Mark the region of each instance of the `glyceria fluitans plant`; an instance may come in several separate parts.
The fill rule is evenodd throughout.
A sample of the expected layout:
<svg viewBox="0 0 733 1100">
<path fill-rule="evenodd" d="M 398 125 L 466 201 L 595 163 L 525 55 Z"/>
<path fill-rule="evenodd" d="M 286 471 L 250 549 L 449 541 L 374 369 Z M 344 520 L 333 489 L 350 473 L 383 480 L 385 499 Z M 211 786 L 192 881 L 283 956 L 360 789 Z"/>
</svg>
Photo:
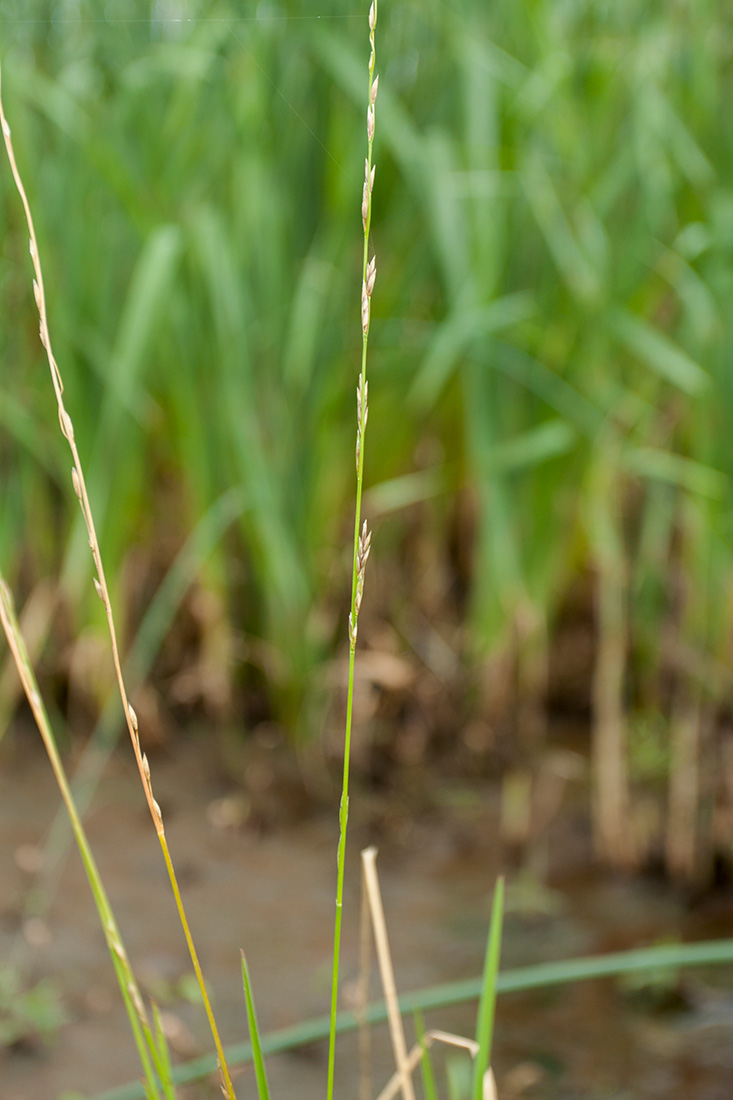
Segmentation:
<svg viewBox="0 0 733 1100">
<path fill-rule="evenodd" d="M 127 727 L 146 799 L 161 847 L 170 882 L 215 1045 L 224 1094 L 230 1100 L 236 1099 L 224 1052 L 185 911 L 167 841 L 160 807 L 154 798 L 149 763 L 141 748 L 137 715 L 128 697 L 123 675 L 113 612 L 85 478 L 76 442 L 73 424 L 64 402 L 62 377 L 53 353 L 49 331 L 43 277 L 33 219 L 28 199 L 16 161 L 11 136 L 11 130 L 2 105 L 0 69 L 0 118 L 6 150 L 12 173 L 24 209 L 29 235 L 29 247 L 34 271 L 33 288 L 40 321 L 40 339 L 46 353 L 57 403 L 61 431 L 69 446 L 72 457 L 71 481 L 80 505 L 95 568 L 94 587 L 103 604 L 107 621 L 117 683 Z M 23 675 L 21 653 L 11 644 L 11 649 L 37 721 L 39 713 L 34 705 L 33 687 Z M 9 601 L 4 598 L 4 608 L 10 608 Z"/>
<path fill-rule="evenodd" d="M 375 128 L 375 109 L 379 79 L 375 74 L 375 29 L 377 21 L 377 0 L 372 0 L 369 15 L 369 31 L 370 53 L 368 69 L 367 144 L 362 200 L 363 252 L 361 302 L 362 350 L 361 367 L 357 387 L 356 484 L 351 605 L 348 620 L 349 654 L 342 788 L 339 817 L 339 839 L 337 857 L 337 888 L 334 938 L 327 1094 L 328 1100 L 333 1098 L 336 1028 L 346 840 L 348 813 L 350 758 L 353 706 L 355 656 L 359 615 L 364 589 L 365 573 L 371 542 L 366 520 L 362 524 L 361 511 L 365 449 L 365 436 L 368 414 L 367 358 L 371 303 L 376 275 L 375 257 L 369 258 L 369 240 L 375 167 L 372 160 Z"/>
</svg>

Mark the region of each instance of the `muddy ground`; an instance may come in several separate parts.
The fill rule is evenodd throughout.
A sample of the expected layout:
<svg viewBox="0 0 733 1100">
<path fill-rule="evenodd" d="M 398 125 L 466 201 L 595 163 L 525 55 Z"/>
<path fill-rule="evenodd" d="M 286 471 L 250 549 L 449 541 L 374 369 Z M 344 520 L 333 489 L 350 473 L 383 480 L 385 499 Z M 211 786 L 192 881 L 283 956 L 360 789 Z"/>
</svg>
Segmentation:
<svg viewBox="0 0 733 1100">
<path fill-rule="evenodd" d="M 216 743 L 200 732 L 179 737 L 153 760 L 153 779 L 192 925 L 225 1043 L 247 1039 L 239 960 L 239 948 L 247 950 L 262 1030 L 268 1032 L 328 1012 L 339 792 L 321 784 L 316 798 L 269 772 L 261 758 L 241 763 L 250 783 L 238 784 Z M 0 754 L 0 959 L 20 969 L 27 983 L 50 977 L 59 993 L 66 1021 L 48 1041 L 31 1036 L 0 1052 L 0 1100 L 56 1100 L 65 1093 L 94 1097 L 137 1078 L 136 1053 L 81 864 L 74 851 L 49 877 L 38 866 L 59 801 L 50 770 L 29 733 L 9 735 Z M 733 1090 L 733 968 L 691 972 L 642 990 L 607 980 L 499 999 L 494 1061 L 501 1100 L 730 1100 Z M 377 794 L 355 787 L 352 793 L 342 969 L 346 1004 L 357 973 L 360 847 L 375 843 L 399 991 L 479 975 L 494 879 L 508 861 L 499 841 L 499 788 L 490 782 L 435 781 L 433 799 L 416 807 L 408 790 Z M 645 945 L 661 940 L 714 938 L 733 934 L 733 893 L 723 887 L 692 900 L 655 877 L 626 880 L 602 874 L 593 864 L 582 776 L 569 783 L 548 822 L 517 860 L 510 861 L 502 967 Z M 170 894 L 159 848 L 128 753 L 120 748 L 109 761 L 87 817 L 89 836 L 141 985 L 162 1004 L 177 1061 L 211 1051 L 203 1009 L 188 999 L 191 967 Z M 320 1043 L 268 1060 L 272 1097 L 321 1098 L 325 1092 L 326 1046 Z M 337 1052 L 337 1096 L 357 1097 L 359 1082 L 356 1038 L 344 1037 Z M 428 1024 L 470 1034 L 475 1026 L 475 1005 L 429 1013 Z M 385 1030 L 376 1029 L 372 1096 L 392 1072 Z M 202 1100 L 220 1095 L 213 1080 L 180 1089 L 183 1100 Z M 252 1069 L 237 1070 L 238 1095 L 255 1096 Z M 439 1084 L 446 1096 L 445 1071 L 457 1082 L 465 1070 L 453 1056 L 450 1068 L 439 1067 Z M 39 881 L 50 892 L 46 905 L 32 902 Z"/>
</svg>

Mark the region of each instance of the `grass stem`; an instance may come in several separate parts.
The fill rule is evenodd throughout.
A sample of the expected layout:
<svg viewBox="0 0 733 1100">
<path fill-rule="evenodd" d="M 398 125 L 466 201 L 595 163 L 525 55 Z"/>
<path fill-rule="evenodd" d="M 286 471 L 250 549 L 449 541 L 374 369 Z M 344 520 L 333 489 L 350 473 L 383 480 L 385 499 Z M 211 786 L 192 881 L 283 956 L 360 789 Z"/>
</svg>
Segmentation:
<svg viewBox="0 0 733 1100">
<path fill-rule="evenodd" d="M 161 845 L 177 908 L 205 1007 L 216 1049 L 226 1096 L 231 1100 L 236 1100 L 223 1049 L 193 942 L 167 844 L 160 807 L 154 798 L 149 764 L 141 748 L 137 716 L 128 698 L 123 673 L 112 606 L 85 477 L 80 459 L 72 420 L 64 405 L 62 376 L 53 353 L 48 323 L 44 284 L 39 252 L 31 209 L 16 160 L 11 137 L 11 129 L 5 115 L 2 101 L 0 68 L 0 123 L 13 178 L 24 209 L 29 235 L 29 246 L 34 272 L 33 288 L 40 321 L 40 340 L 46 352 L 56 399 L 61 430 L 70 448 L 73 462 L 71 473 L 72 484 L 80 505 L 96 572 L 94 587 L 103 604 L 107 621 L 116 678 L 124 714 L 145 796 Z"/>
<path fill-rule="evenodd" d="M 331 998 L 331 1024 L 329 1042 L 327 1097 L 332 1100 L 334 1083 L 336 1018 L 337 1011 L 346 839 L 348 816 L 348 797 L 353 706 L 355 655 L 359 613 L 363 594 L 366 564 L 369 554 L 371 538 L 366 522 L 361 522 L 365 435 L 368 413 L 367 359 L 371 298 L 376 276 L 375 258 L 369 259 L 369 237 L 372 209 L 372 195 L 375 170 L 372 160 L 378 78 L 374 76 L 375 62 L 375 29 L 377 18 L 377 0 L 372 0 L 369 15 L 369 35 L 370 47 L 367 119 L 367 154 L 362 199 L 363 255 L 361 303 L 362 341 L 361 369 L 357 389 L 356 486 L 351 608 L 349 615 L 349 653 L 347 701 L 345 727 L 342 790 L 339 815 L 339 839 L 337 855 L 337 887 Z"/>
</svg>

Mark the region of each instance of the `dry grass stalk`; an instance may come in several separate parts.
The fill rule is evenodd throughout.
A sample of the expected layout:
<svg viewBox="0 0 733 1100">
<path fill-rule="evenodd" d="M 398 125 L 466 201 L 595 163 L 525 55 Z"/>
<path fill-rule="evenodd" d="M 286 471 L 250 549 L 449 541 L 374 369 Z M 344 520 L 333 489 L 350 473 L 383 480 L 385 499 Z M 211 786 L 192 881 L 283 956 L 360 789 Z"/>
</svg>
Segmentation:
<svg viewBox="0 0 733 1100">
<path fill-rule="evenodd" d="M 361 852 L 364 889 L 364 895 L 367 900 L 376 948 L 397 1070 L 379 1095 L 377 1100 L 390 1100 L 401 1090 L 406 1100 L 415 1100 L 412 1074 L 431 1045 L 436 1041 L 467 1050 L 473 1059 L 479 1054 L 479 1045 L 475 1040 L 436 1029 L 427 1030 L 423 1042 L 416 1043 L 408 1054 L 397 993 L 381 894 L 376 867 L 377 848 L 371 847 Z M 483 1100 L 498 1100 L 493 1072 L 490 1067 L 484 1076 L 483 1087 Z"/>
<path fill-rule="evenodd" d="M 412 1073 L 430 1048 L 436 1042 L 467 1050 L 473 1059 L 478 1055 L 478 1044 L 473 1040 L 437 1029 L 430 1029 L 425 1034 L 423 1043 L 416 1043 L 410 1051 L 407 1060 L 407 1065 Z M 493 1071 L 489 1068 L 484 1076 L 482 1096 L 483 1100 L 498 1100 L 498 1092 Z M 376 1100 L 392 1100 L 399 1090 L 401 1081 L 401 1074 L 397 1070 Z"/>
<path fill-rule="evenodd" d="M 1 91 L 2 71 L 0 67 L 0 123 L 13 178 L 24 209 L 29 236 L 29 249 L 34 270 L 33 289 L 40 322 L 40 339 L 46 353 L 56 400 L 61 431 L 69 446 L 72 458 L 71 481 L 80 505 L 96 572 L 93 583 L 105 610 L 117 683 L 127 727 L 149 810 L 160 842 L 179 914 L 216 1047 L 225 1094 L 231 1100 L 235 1100 L 235 1094 L 186 916 L 168 847 L 160 808 L 153 795 L 149 763 L 141 748 L 137 716 L 129 699 L 124 681 L 114 618 L 92 511 L 71 418 L 65 407 L 63 396 L 64 389 L 62 377 L 53 353 L 49 330 L 43 276 L 32 213 L 15 157 L 10 126 L 5 115 Z"/>
<path fill-rule="evenodd" d="M 622 509 L 619 489 L 611 463 L 602 460 L 596 473 L 592 503 L 596 531 L 597 601 L 597 649 L 593 680 L 593 826 L 596 851 L 601 860 L 616 868 L 634 868 L 637 860 L 630 819 L 631 805 L 629 781 L 625 697 L 625 685 L 627 669 L 628 597 L 627 561 L 621 535 Z"/>
<path fill-rule="evenodd" d="M 373 931 L 396 1064 L 397 1069 L 376 1100 L 391 1100 L 401 1090 L 406 1100 L 415 1100 L 412 1074 L 435 1041 L 464 1049 L 475 1059 L 479 1053 L 479 1045 L 475 1040 L 436 1029 L 426 1031 L 422 1041 L 415 1044 L 408 1054 L 397 993 L 380 888 L 376 867 L 377 848 L 371 847 L 361 852 L 364 892 Z M 485 1072 L 482 1084 L 482 1100 L 499 1100 L 493 1071 L 490 1066 Z M 365 955 L 362 943 L 362 961 Z M 364 980 L 364 973 L 362 968 L 362 984 Z"/>
<path fill-rule="evenodd" d="M 0 620 L 20 682 L 30 706 L 42 739 L 75 835 L 81 857 L 98 911 L 104 934 L 125 1003 L 145 1075 L 151 1088 L 151 1100 L 159 1096 L 152 1067 L 154 1061 L 157 1074 L 161 1076 L 160 1053 L 154 1039 L 143 1001 L 110 904 L 102 883 L 68 782 L 36 680 L 30 658 L 15 612 L 11 592 L 0 573 Z"/>
<path fill-rule="evenodd" d="M 383 907 L 376 869 L 377 848 L 371 847 L 362 852 L 362 865 L 364 884 L 368 900 L 383 990 L 388 1012 L 389 1026 L 401 1089 L 405 1100 L 416 1100 L 409 1063 L 402 1019 L 399 1006 Z"/>
<path fill-rule="evenodd" d="M 83 471 L 75 438 L 72 420 L 65 407 L 63 396 L 64 388 L 62 377 L 53 353 L 48 323 L 44 283 L 32 213 L 16 160 L 11 138 L 11 130 L 6 118 L 0 91 L 0 120 L 8 158 L 16 187 L 24 209 L 29 235 L 29 249 L 34 270 L 33 289 L 40 322 L 40 339 L 46 353 L 57 403 L 60 428 L 69 446 L 73 461 L 71 476 L 74 491 L 79 501 L 97 574 L 94 580 L 95 589 L 103 604 L 107 620 L 117 681 L 127 725 L 149 808 L 157 831 L 161 833 L 163 829 L 160 811 L 154 799 L 140 744 L 136 715 L 128 699 L 122 673 L 114 619 L 97 536 Z"/>
<path fill-rule="evenodd" d="M 667 869 L 672 877 L 691 883 L 699 873 L 698 850 L 698 817 L 700 797 L 700 745 L 702 738 L 703 710 L 699 692 L 694 697 L 677 701 L 671 718 L 670 741 L 669 794 L 665 854 Z"/>
<path fill-rule="evenodd" d="M 27 599 L 19 616 L 19 628 L 24 639 L 31 663 L 35 662 L 45 644 L 57 603 L 55 586 L 45 580 L 40 580 L 35 585 Z M 8 726 L 9 720 L 17 705 L 22 685 L 16 674 L 14 661 L 10 657 L 4 665 L 0 674 L 0 741 Z"/>
<path fill-rule="evenodd" d="M 371 1100 L 372 1092 L 371 1065 L 371 1031 L 366 1013 L 369 997 L 371 966 L 371 935 L 369 899 L 364 875 L 362 878 L 362 884 L 359 933 L 359 978 L 357 992 L 356 1012 L 359 1022 L 359 1092 L 360 1100 Z"/>
</svg>

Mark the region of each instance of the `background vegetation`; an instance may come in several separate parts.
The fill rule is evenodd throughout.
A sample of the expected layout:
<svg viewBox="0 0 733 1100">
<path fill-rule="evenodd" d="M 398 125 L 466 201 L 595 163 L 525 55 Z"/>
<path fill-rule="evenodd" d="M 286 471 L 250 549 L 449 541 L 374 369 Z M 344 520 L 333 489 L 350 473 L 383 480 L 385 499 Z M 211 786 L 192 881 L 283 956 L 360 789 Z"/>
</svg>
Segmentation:
<svg viewBox="0 0 733 1100">
<path fill-rule="evenodd" d="M 366 511 L 376 532 L 361 640 L 394 662 L 370 674 L 384 697 L 372 722 L 469 743 L 474 754 L 531 771 L 550 716 L 573 711 L 592 718 L 596 841 L 605 859 L 631 866 L 659 856 L 681 877 L 708 874 L 731 850 L 733 732 L 730 709 L 733 375 L 730 370 L 733 209 L 730 129 L 724 123 L 733 85 L 729 7 L 706 0 L 613 0 L 400 0 L 380 8 L 380 130 L 373 225 L 381 265 L 373 312 Z M 122 610 L 131 687 L 153 672 L 138 708 L 143 729 L 165 721 L 165 707 L 241 721 L 242 730 L 269 719 L 303 739 L 321 736 L 331 690 L 330 664 L 345 644 L 351 502 L 363 157 L 363 12 L 332 0 L 239 5 L 215 0 L 1 1 L 0 22 L 5 98 L 43 252 L 50 316 L 116 607 Z M 1 557 L 60 709 L 79 727 L 100 709 L 112 688 L 83 530 L 62 456 L 28 282 L 26 233 L 7 171 L 0 175 Z M 406 664 L 427 668 L 428 688 L 393 672 Z M 3 680 L 2 709 L 11 712 L 13 693 Z"/>
</svg>

